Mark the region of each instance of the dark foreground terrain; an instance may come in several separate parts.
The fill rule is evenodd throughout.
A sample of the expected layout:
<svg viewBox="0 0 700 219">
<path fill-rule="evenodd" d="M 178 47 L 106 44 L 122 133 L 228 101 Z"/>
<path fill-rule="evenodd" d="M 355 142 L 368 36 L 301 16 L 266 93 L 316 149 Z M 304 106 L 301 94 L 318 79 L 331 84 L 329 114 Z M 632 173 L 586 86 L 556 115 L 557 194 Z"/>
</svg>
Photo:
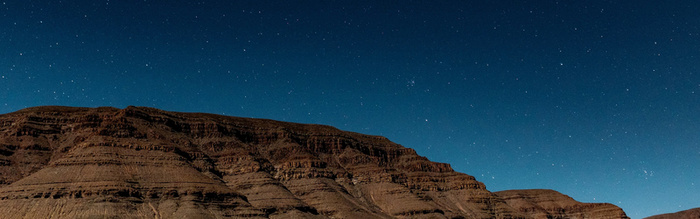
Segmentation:
<svg viewBox="0 0 700 219">
<path fill-rule="evenodd" d="M 432 162 L 411 150 L 381 137 L 342 131 L 332 127 L 194 113 L 177 113 L 142 107 L 110 108 L 35 107 L 0 116 L 0 218 L 236 218 L 240 217 L 263 218 L 627 218 L 623 210 L 613 204 L 581 203 L 553 190 L 522 190 L 490 192 L 472 176 L 453 171 L 449 164 Z"/>
</svg>

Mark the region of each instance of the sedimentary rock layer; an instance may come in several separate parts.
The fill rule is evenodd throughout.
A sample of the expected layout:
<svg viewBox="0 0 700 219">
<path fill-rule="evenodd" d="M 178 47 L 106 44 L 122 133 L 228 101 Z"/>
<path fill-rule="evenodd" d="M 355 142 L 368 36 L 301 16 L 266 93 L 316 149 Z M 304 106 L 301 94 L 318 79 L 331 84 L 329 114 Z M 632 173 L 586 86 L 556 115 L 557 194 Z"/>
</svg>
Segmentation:
<svg viewBox="0 0 700 219">
<path fill-rule="evenodd" d="M 453 171 L 449 164 L 431 162 L 410 149 L 394 143 L 383 137 L 341 131 L 332 127 L 194 113 L 177 113 L 142 107 L 108 108 L 36 107 L 0 116 L 0 218 L 237 218 L 242 217 L 263 218 L 538 218 L 550 211 L 530 211 L 517 201 L 533 202 L 538 206 L 548 206 L 542 200 L 550 197 L 550 192 L 515 193 L 511 192 L 491 193 L 472 176 Z M 562 209 L 578 209 L 569 215 L 594 217 L 625 218 L 624 212 L 613 205 L 581 204 L 570 199 Z"/>
</svg>

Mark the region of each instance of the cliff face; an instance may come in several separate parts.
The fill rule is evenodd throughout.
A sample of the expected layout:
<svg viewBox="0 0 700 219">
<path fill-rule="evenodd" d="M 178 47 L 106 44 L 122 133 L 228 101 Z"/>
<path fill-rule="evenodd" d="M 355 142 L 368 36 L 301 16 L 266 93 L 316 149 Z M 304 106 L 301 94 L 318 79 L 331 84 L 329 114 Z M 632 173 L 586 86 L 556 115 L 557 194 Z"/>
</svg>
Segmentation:
<svg viewBox="0 0 700 219">
<path fill-rule="evenodd" d="M 657 215 L 645 218 L 646 219 L 696 219 L 700 218 L 700 208 L 693 208 L 695 209 L 691 209 L 683 211 L 672 213 Z"/>
<path fill-rule="evenodd" d="M 380 137 L 341 131 L 328 126 L 288 123 L 269 120 L 229 117 L 207 114 L 168 112 L 150 108 L 130 107 L 124 109 L 102 108 L 36 107 L 0 116 L 0 218 L 78 218 L 101 217 L 130 218 L 211 218 L 244 217 L 277 218 L 401 218 L 412 217 L 447 218 L 540 218 L 542 211 L 531 211 L 514 202 L 538 198 L 537 193 L 517 196 L 507 192 L 496 194 L 490 192 L 472 176 L 453 171 L 448 164 L 431 162 L 414 151 Z M 623 211 L 613 205 L 579 205 L 572 199 L 564 208 L 575 206 L 576 211 L 567 211 L 560 215 L 579 215 L 591 218 L 626 218 Z"/>
</svg>

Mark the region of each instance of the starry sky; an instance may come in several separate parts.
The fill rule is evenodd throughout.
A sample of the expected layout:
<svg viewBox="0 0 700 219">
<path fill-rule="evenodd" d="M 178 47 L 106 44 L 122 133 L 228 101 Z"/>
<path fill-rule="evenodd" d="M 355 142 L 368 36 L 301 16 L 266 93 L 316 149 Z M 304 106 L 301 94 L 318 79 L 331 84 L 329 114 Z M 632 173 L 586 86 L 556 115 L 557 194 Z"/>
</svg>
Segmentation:
<svg viewBox="0 0 700 219">
<path fill-rule="evenodd" d="M 218 1 L 0 0 L 0 114 L 28 107 L 46 105 L 126 107 L 130 105 L 154 107 L 170 111 L 201 112 L 335 126 L 343 130 L 385 136 L 435 161 L 450 163 L 455 170 L 473 175 L 491 190 L 551 188 L 584 202 L 607 202 L 621 206 L 632 219 L 700 207 L 700 55 L 700 2 L 693 0 L 661 1 L 638 0 L 546 1 L 408 1 Z"/>
</svg>

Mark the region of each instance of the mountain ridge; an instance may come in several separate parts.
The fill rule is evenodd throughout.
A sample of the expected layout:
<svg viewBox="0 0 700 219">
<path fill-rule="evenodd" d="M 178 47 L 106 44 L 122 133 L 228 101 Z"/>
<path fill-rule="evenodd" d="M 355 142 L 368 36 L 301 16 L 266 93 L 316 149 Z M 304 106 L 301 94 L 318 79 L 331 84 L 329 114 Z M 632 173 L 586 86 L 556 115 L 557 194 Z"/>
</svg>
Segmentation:
<svg viewBox="0 0 700 219">
<path fill-rule="evenodd" d="M 491 192 L 472 176 L 454 171 L 449 164 L 432 162 L 410 149 L 390 141 L 384 137 L 344 131 L 330 126 L 236 117 L 204 113 L 183 113 L 163 111 L 155 108 L 130 106 L 123 109 L 108 107 L 90 108 L 46 106 L 29 108 L 0 116 L 0 218 L 83 218 L 97 216 L 124 218 L 214 218 L 221 217 L 284 218 L 288 217 L 309 218 L 337 217 L 342 218 L 534 218 L 561 217 L 596 218 L 627 218 L 623 210 L 611 204 L 593 205 L 578 202 L 558 192 L 533 190 Z M 561 205 L 550 205 L 560 201 Z"/>
<path fill-rule="evenodd" d="M 695 219 L 700 218 L 700 206 L 699 208 L 695 208 L 676 212 L 672 213 L 668 213 L 650 216 L 648 217 L 643 218 L 646 219 Z"/>
</svg>

